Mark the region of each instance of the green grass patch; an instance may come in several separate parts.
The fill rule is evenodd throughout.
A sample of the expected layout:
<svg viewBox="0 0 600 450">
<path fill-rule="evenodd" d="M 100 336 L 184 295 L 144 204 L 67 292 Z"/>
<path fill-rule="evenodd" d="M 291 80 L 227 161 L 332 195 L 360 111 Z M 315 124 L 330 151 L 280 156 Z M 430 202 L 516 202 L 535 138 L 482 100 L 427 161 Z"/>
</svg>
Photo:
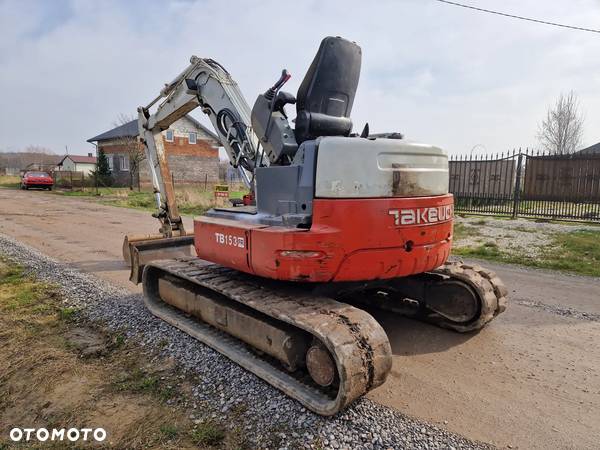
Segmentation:
<svg viewBox="0 0 600 450">
<path fill-rule="evenodd" d="M 577 231 L 558 233 L 553 236 L 552 241 L 542 252 L 539 257 L 531 257 L 508 253 L 501 250 L 494 242 L 487 242 L 479 246 L 458 248 L 453 249 L 453 254 L 460 256 L 477 258 L 527 266 L 568 272 L 583 275 L 600 277 L 600 231 L 592 230 L 575 230 Z"/>
<path fill-rule="evenodd" d="M 4 316 L 6 320 L 12 323 L 11 327 L 21 329 L 30 336 L 36 336 L 51 327 L 60 325 L 57 314 L 58 310 L 56 299 L 58 295 L 56 287 L 50 284 L 37 281 L 35 278 L 25 273 L 22 267 L 13 263 L 0 259 L 0 315 Z"/>
<path fill-rule="evenodd" d="M 86 198 L 95 198 L 99 203 L 112 206 L 122 207 L 136 209 L 153 212 L 156 211 L 156 203 L 154 194 L 149 190 L 135 191 L 128 188 L 99 188 L 97 196 L 95 188 L 84 188 L 83 190 L 73 191 L 55 191 L 55 194 L 71 197 Z M 214 194 L 212 190 L 205 190 L 201 187 L 183 185 L 175 188 L 175 192 L 178 207 L 181 214 L 194 216 L 203 214 L 209 209 L 215 205 L 214 198 Z M 248 192 L 238 190 L 230 192 L 230 198 L 240 198 Z"/>
<path fill-rule="evenodd" d="M 115 335 L 113 339 L 114 345 L 117 348 L 123 346 L 125 343 L 125 337 L 123 334 L 119 333 Z"/>
<path fill-rule="evenodd" d="M 114 383 L 114 387 L 119 391 L 138 393 L 146 393 L 151 394 L 163 401 L 166 401 L 174 395 L 175 389 L 164 382 L 157 375 L 148 373 L 139 368 L 136 368 L 126 373 Z"/>
<path fill-rule="evenodd" d="M 454 230 L 453 232 L 454 236 L 454 240 L 457 241 L 465 239 L 472 237 L 480 236 L 480 231 L 475 227 L 470 224 L 455 222 L 454 225 Z"/>
<path fill-rule="evenodd" d="M 59 310 L 59 318 L 64 321 L 68 322 L 73 321 L 75 313 L 76 313 L 76 309 L 71 307 L 64 307 Z"/>
<path fill-rule="evenodd" d="M 0 308 L 17 313 L 25 311 L 35 314 L 41 314 L 46 313 L 52 308 L 45 300 L 56 295 L 54 287 L 46 283 L 39 282 L 24 273 L 23 269 L 18 265 L 11 263 L 0 261 Z"/>
<path fill-rule="evenodd" d="M 147 210 L 155 210 L 155 202 L 152 192 L 141 192 L 129 191 L 131 192 L 123 191 L 125 192 L 115 196 L 107 196 L 101 200 L 101 203 L 116 206 Z"/>
<path fill-rule="evenodd" d="M 165 424 L 160 427 L 160 431 L 163 436 L 168 439 L 172 439 L 176 438 L 179 433 L 179 432 L 178 428 L 172 425 L 166 424 Z"/>
<path fill-rule="evenodd" d="M 494 260 L 503 260 L 504 254 L 499 250 L 497 246 L 488 246 L 485 244 L 477 246 L 457 248 L 453 249 L 453 254 L 468 257 L 487 259 Z"/>
<path fill-rule="evenodd" d="M 595 276 L 600 276 L 600 232 L 593 230 L 579 230 L 573 232 L 557 234 L 554 238 L 553 247 L 544 255 L 544 259 L 540 260 L 540 266 L 560 270 Z"/>
<path fill-rule="evenodd" d="M 19 176 L 1 175 L 0 176 L 0 187 L 9 188 L 19 188 L 21 183 L 21 179 Z"/>
<path fill-rule="evenodd" d="M 468 235 L 467 231 L 467 227 L 462 223 L 454 222 L 453 230 L 454 240 L 460 240 L 466 238 Z"/>
<path fill-rule="evenodd" d="M 219 425 L 211 421 L 206 421 L 197 425 L 197 426 L 191 433 L 191 438 L 198 446 L 214 446 L 220 444 L 225 437 L 225 432 Z"/>
</svg>

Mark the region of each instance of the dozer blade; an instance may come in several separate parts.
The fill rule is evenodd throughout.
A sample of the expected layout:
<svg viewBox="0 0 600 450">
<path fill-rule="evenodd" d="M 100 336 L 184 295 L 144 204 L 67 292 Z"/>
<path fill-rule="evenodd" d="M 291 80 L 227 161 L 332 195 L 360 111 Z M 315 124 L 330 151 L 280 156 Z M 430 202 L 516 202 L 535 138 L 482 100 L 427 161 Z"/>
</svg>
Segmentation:
<svg viewBox="0 0 600 450">
<path fill-rule="evenodd" d="M 166 238 L 161 234 L 156 234 L 134 235 L 129 234 L 125 236 L 122 247 L 122 252 L 124 260 L 128 267 L 131 267 L 131 255 L 130 248 L 129 244 L 137 242 L 155 240 L 162 239 Z"/>
<path fill-rule="evenodd" d="M 194 242 L 194 235 L 188 235 L 169 238 L 165 238 L 160 235 L 148 235 L 146 236 L 126 236 L 123 245 L 123 255 L 130 268 L 130 281 L 138 285 L 142 280 L 142 276 L 145 266 L 149 263 L 156 260 L 171 259 L 194 256 L 193 246 Z"/>
</svg>

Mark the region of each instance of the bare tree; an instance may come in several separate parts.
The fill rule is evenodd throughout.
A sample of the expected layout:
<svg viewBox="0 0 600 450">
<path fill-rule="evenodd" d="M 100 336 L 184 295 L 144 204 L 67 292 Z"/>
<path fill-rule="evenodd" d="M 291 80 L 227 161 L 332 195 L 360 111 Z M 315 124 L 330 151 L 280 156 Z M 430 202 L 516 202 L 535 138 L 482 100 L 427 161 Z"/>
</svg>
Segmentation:
<svg viewBox="0 0 600 450">
<path fill-rule="evenodd" d="M 116 139 L 116 144 L 120 146 L 125 152 L 129 160 L 130 190 L 133 190 L 135 184 L 137 184 L 138 190 L 140 181 L 139 176 L 139 171 L 141 163 L 145 160 L 145 154 L 137 138 L 133 136 L 124 136 Z M 115 127 L 123 125 L 137 119 L 133 116 L 121 113 L 113 124 Z"/>
<path fill-rule="evenodd" d="M 26 153 L 32 153 L 48 155 L 54 155 L 55 153 L 51 150 L 46 147 L 41 146 L 37 145 L 29 145 L 23 150 L 22 151 Z"/>
<path fill-rule="evenodd" d="M 538 139 L 541 145 L 551 153 L 560 155 L 573 153 L 582 144 L 584 119 L 580 110 L 578 97 L 572 90 L 569 93 L 560 95 L 555 104 L 549 107 L 547 112 L 546 117 L 538 127 Z"/>
</svg>

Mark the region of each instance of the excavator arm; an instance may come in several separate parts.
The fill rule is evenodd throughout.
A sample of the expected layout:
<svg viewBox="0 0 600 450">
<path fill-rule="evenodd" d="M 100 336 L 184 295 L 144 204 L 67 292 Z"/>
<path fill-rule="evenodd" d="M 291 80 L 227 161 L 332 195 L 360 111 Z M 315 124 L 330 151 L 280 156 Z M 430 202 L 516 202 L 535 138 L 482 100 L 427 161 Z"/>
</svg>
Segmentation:
<svg viewBox="0 0 600 450">
<path fill-rule="evenodd" d="M 247 186 L 252 190 L 253 172 L 256 165 L 268 165 L 268 160 L 264 161 L 258 149 L 258 140 L 251 127 L 251 111 L 237 84 L 223 67 L 213 59 L 204 59 L 192 56 L 189 66 L 161 90 L 159 95 L 146 106 L 138 108 L 138 120 L 139 134 L 149 165 L 158 211 L 153 215 L 161 221 L 160 233 L 164 237 L 185 236 L 185 230 L 176 204 L 175 195 L 161 132 L 167 129 L 174 122 L 198 107 L 208 116 L 233 166 L 237 168 Z M 151 114 L 150 109 L 158 103 L 156 111 Z"/>
<path fill-rule="evenodd" d="M 208 116 L 233 166 L 238 169 L 243 180 L 250 190 L 254 191 L 254 170 L 256 166 L 268 166 L 270 161 L 263 157 L 263 150 L 259 150 L 258 139 L 251 126 L 251 111 L 237 84 L 226 70 L 216 61 L 192 56 L 188 67 L 162 89 L 157 97 L 147 105 L 138 108 L 138 118 L 139 138 L 143 145 L 150 170 L 157 210 L 153 215 L 161 222 L 159 234 L 125 236 L 123 247 L 124 260 L 131 268 L 130 280 L 139 283 L 145 265 L 150 261 L 192 255 L 193 235 L 186 232 L 183 222 L 178 210 L 172 178 L 161 133 L 177 120 L 198 107 Z"/>
</svg>

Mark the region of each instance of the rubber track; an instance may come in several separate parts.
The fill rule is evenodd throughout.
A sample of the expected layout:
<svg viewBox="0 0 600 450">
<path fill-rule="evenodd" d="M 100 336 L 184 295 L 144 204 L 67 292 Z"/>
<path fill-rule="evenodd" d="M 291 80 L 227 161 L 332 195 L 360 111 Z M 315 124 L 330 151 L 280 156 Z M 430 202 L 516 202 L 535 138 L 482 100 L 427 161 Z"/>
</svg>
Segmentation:
<svg viewBox="0 0 600 450">
<path fill-rule="evenodd" d="M 333 415 L 370 390 L 384 383 L 392 364 L 391 348 L 386 333 L 371 315 L 359 309 L 326 297 L 318 297 L 294 288 L 288 284 L 274 282 L 215 265 L 207 265 L 196 258 L 154 261 L 146 266 L 143 276 L 144 297 L 146 305 L 153 314 L 210 346 L 315 412 L 322 415 Z M 336 363 L 339 377 L 339 387 L 335 395 L 329 395 L 314 385 L 294 376 L 269 360 L 251 351 L 246 344 L 194 318 L 161 301 L 158 297 L 158 280 L 161 274 L 170 274 L 250 307 L 266 315 L 305 330 L 322 342 L 332 354 Z"/>
<path fill-rule="evenodd" d="M 478 317 L 466 323 L 457 323 L 440 316 L 428 317 L 426 320 L 442 327 L 452 329 L 459 332 L 467 332 L 481 329 L 495 317 L 506 309 L 507 305 L 507 297 L 508 291 L 504 284 L 496 274 L 492 271 L 475 264 L 467 264 L 460 262 L 446 262 L 443 266 L 429 273 L 440 274 L 465 283 L 474 289 L 480 300 L 480 309 Z"/>
</svg>

